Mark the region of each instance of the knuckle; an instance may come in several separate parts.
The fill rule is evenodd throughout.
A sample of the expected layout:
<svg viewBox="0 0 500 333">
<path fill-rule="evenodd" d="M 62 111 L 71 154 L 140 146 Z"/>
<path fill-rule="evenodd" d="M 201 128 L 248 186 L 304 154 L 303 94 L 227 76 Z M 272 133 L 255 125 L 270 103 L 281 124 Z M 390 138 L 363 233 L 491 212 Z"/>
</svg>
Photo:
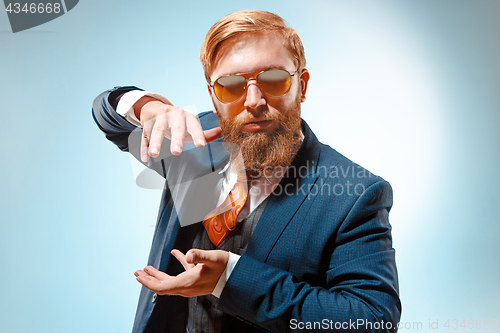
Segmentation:
<svg viewBox="0 0 500 333">
<path fill-rule="evenodd" d="M 173 130 L 179 132 L 181 132 L 185 130 L 185 126 L 184 125 L 179 123 L 176 123 L 171 126 L 172 131 Z"/>
<path fill-rule="evenodd" d="M 146 106 L 141 109 L 141 117 L 147 119 L 151 119 L 153 117 L 154 111 L 151 107 L 146 107 Z"/>
<path fill-rule="evenodd" d="M 183 110 L 179 107 L 178 107 L 171 105 L 165 105 L 165 112 L 167 112 L 171 115 L 174 114 L 178 114 L 180 110 Z"/>
<path fill-rule="evenodd" d="M 165 127 L 162 125 L 158 126 L 156 126 L 155 125 L 154 130 L 159 133 L 164 133 L 165 131 Z"/>
</svg>

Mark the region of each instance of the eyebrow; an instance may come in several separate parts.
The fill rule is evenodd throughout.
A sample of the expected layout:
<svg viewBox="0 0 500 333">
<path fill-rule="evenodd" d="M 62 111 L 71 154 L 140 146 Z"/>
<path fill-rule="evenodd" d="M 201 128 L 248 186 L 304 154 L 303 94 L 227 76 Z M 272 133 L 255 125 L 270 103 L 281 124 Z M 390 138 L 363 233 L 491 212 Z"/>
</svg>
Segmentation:
<svg viewBox="0 0 500 333">
<path fill-rule="evenodd" d="M 271 65 L 269 66 L 268 66 L 263 69 L 253 72 L 231 72 L 227 74 L 222 75 L 218 78 L 231 75 L 242 75 L 247 74 L 260 73 L 267 70 L 274 69 L 281 69 L 289 71 L 287 69 L 281 66 L 277 65 Z"/>
</svg>

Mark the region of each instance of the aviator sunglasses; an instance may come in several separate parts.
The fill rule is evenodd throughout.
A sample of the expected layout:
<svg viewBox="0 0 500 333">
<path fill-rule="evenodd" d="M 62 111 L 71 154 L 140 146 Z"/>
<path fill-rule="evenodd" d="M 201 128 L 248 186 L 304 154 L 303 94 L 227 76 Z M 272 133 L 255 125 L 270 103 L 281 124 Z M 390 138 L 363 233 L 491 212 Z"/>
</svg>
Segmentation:
<svg viewBox="0 0 500 333">
<path fill-rule="evenodd" d="M 255 80 L 260 89 L 267 95 L 273 97 L 280 97 L 284 95 L 289 91 L 291 83 L 291 77 L 295 75 L 297 71 L 290 73 L 286 70 L 282 69 L 268 69 L 257 74 L 255 78 L 250 78 L 248 79 L 242 75 L 229 75 L 218 78 L 214 83 L 210 83 L 218 100 L 223 103 L 229 104 L 238 101 L 245 93 L 247 86 L 247 82 L 251 80 Z"/>
</svg>

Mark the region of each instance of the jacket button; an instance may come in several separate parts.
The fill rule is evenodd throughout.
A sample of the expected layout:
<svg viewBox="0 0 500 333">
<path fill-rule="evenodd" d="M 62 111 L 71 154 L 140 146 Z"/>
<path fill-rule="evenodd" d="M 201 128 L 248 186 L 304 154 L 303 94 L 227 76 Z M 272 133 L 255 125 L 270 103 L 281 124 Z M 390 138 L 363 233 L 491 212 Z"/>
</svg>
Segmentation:
<svg viewBox="0 0 500 333">
<path fill-rule="evenodd" d="M 157 298 L 157 294 L 155 292 L 152 297 L 152 302 L 154 303 L 155 302 Z"/>
<path fill-rule="evenodd" d="M 202 304 L 205 309 L 209 309 L 210 308 L 212 304 L 211 304 L 210 300 L 206 299 L 204 299 L 202 303 Z"/>
</svg>

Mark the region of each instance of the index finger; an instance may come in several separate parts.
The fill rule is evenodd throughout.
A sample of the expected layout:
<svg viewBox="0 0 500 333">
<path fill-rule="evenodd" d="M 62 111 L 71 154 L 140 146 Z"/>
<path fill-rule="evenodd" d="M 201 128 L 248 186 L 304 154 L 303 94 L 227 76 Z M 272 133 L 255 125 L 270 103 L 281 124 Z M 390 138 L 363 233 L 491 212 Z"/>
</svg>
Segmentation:
<svg viewBox="0 0 500 333">
<path fill-rule="evenodd" d="M 191 115 L 186 117 L 186 126 L 187 130 L 196 146 L 200 148 L 205 146 L 206 143 L 203 129 L 202 129 L 201 125 L 194 115 Z"/>
<path fill-rule="evenodd" d="M 186 271 L 194 267 L 196 265 L 187 263 L 186 258 L 186 257 L 183 253 L 178 250 L 175 249 L 171 251 L 171 253 L 183 266 Z"/>
</svg>

